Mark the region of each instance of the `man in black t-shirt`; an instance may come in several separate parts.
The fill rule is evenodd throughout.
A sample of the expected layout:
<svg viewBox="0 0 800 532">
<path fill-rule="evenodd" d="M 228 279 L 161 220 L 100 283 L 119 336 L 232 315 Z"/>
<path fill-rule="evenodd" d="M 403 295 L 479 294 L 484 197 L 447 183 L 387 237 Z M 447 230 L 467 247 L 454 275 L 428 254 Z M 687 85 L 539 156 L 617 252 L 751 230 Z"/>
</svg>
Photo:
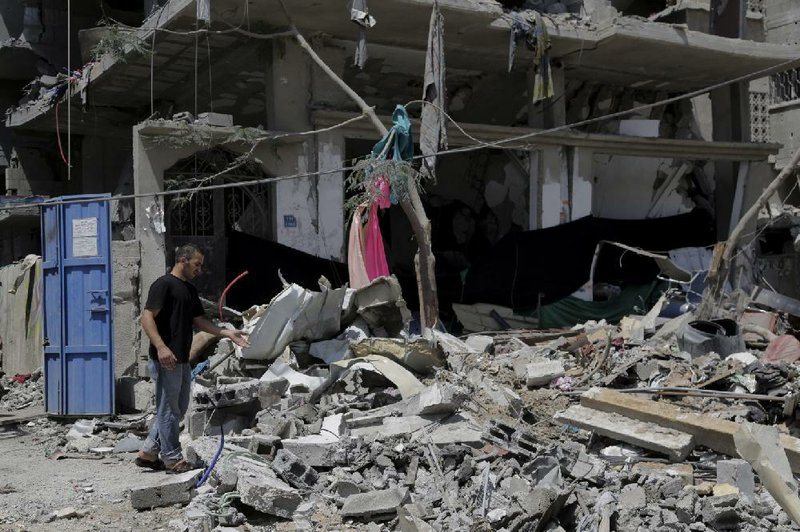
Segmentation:
<svg viewBox="0 0 800 532">
<path fill-rule="evenodd" d="M 241 347 L 250 346 L 241 331 L 218 327 L 204 317 L 203 308 L 196 289 L 189 281 L 201 273 L 204 257 L 199 248 L 191 243 L 177 248 L 175 255 L 175 264 L 170 272 L 156 280 L 151 286 L 141 321 L 143 329 L 151 342 L 149 368 L 156 387 L 157 416 L 136 460 L 136 465 L 156 469 L 165 468 L 170 472 L 186 472 L 191 466 L 183 459 L 179 438 L 181 421 L 187 410 L 190 396 L 191 376 L 189 357 L 193 334 L 193 327 L 215 335 L 227 337 Z"/>
</svg>

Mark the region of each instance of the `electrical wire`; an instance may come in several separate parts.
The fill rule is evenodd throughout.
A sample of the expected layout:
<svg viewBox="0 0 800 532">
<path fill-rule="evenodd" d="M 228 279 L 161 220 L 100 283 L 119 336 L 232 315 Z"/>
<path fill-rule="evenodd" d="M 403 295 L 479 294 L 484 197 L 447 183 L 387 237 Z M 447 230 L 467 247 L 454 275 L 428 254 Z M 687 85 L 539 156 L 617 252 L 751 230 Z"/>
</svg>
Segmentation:
<svg viewBox="0 0 800 532">
<path fill-rule="evenodd" d="M 775 66 L 763 69 L 687 93 L 625 110 L 547 129 L 530 132 L 494 141 L 486 141 L 467 135 L 476 144 L 441 150 L 428 154 L 415 155 L 412 160 L 420 160 L 437 156 L 471 152 L 486 148 L 521 150 L 530 150 L 535 144 L 528 143 L 508 146 L 510 143 L 522 141 L 591 124 L 613 119 L 699 96 L 730 85 L 760 78 L 798 61 L 793 58 Z M 154 192 L 113 196 L 108 198 L 97 198 L 92 201 L 110 201 L 148 197 L 168 196 L 214 189 L 252 186 L 285 180 L 335 174 L 351 170 L 356 166 L 342 166 L 342 167 L 247 181 Z M 267 135 L 254 141 L 254 147 L 260 142 L 293 136 L 312 135 L 338 128 L 355 121 L 363 119 L 367 115 L 363 114 L 325 129 L 275 135 Z M 81 203 L 77 200 L 60 200 L 54 201 L 16 205 L 0 206 L 0 211 L 35 207 L 45 205 Z M 222 175 L 242 165 L 240 164 L 220 172 L 213 177 Z M 459 124 L 458 129 L 465 131 Z"/>
<path fill-rule="evenodd" d="M 60 156 L 63 163 L 69 168 L 70 165 L 69 162 L 65 156 L 62 144 L 60 129 L 59 116 L 59 112 L 60 102 L 57 102 L 55 109 L 55 117 L 56 131 L 57 143 L 59 151 Z"/>
</svg>

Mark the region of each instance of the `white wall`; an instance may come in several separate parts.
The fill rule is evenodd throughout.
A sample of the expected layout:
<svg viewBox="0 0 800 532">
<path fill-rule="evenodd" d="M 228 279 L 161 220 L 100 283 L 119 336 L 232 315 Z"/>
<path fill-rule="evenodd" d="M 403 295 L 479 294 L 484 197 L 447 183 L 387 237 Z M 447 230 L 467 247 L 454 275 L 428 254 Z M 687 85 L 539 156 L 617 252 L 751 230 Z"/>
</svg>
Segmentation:
<svg viewBox="0 0 800 532">
<path fill-rule="evenodd" d="M 633 220 L 646 218 L 650 209 L 660 174 L 662 179 L 666 178 L 674 171 L 672 159 L 601 155 L 594 155 L 594 179 L 593 215 L 604 218 Z M 686 213 L 692 210 L 693 206 L 692 202 L 681 195 L 679 191 L 671 191 L 665 197 L 656 217 L 666 217 Z"/>
</svg>

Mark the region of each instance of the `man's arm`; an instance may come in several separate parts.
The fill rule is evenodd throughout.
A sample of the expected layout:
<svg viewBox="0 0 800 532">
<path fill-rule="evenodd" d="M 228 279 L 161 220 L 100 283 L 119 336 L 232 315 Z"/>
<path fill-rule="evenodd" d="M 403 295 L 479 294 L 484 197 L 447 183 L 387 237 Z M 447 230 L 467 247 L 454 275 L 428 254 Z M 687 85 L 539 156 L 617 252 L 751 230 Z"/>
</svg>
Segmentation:
<svg viewBox="0 0 800 532">
<path fill-rule="evenodd" d="M 221 328 L 215 325 L 203 316 L 196 316 L 193 320 L 194 325 L 198 330 L 212 334 L 216 336 L 221 336 L 229 338 L 237 345 L 241 347 L 250 347 L 250 345 L 246 338 L 246 335 L 241 330 L 227 329 Z"/>
<path fill-rule="evenodd" d="M 172 351 L 164 342 L 159 333 L 155 322 L 155 318 L 161 310 L 159 309 L 153 310 L 149 309 L 145 309 L 141 318 L 141 324 L 152 345 L 156 348 L 159 362 L 165 369 L 174 369 L 177 363 L 177 359 Z"/>
</svg>

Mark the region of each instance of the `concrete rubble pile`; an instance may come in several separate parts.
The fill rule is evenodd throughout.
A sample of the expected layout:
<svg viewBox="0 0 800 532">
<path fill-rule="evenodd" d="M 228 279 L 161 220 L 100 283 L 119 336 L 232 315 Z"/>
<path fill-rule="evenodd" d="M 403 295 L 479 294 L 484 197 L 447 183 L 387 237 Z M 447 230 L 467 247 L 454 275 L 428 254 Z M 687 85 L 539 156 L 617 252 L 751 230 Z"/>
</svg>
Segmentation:
<svg viewBox="0 0 800 532">
<path fill-rule="evenodd" d="M 800 383 L 794 362 L 767 359 L 770 340 L 728 323 L 722 339 L 696 333 L 708 329 L 685 316 L 668 322 L 629 316 L 618 326 L 590 322 L 570 330 L 501 332 L 460 338 L 438 331 L 419 337 L 406 334 L 409 315 L 395 279 L 386 277 L 361 290 L 330 289 L 323 279 L 317 292 L 289 284 L 271 303 L 243 313 L 252 346 L 241 351 L 224 339 L 212 348 L 208 370 L 197 377 L 182 437 L 187 457 L 198 469 L 131 490 L 131 505 L 140 510 L 178 503 L 187 505 L 182 520 L 172 523 L 183 530 L 210 530 L 216 527 L 274 527 L 278 530 L 506 530 L 510 531 L 671 530 L 800 530 L 795 521 L 800 503 L 793 474 L 800 470 L 800 443 L 782 423 L 793 417 Z M 707 343 L 736 353 L 700 352 Z M 91 439 L 99 427 L 77 428 Z M 104 443 L 101 439 L 85 442 L 84 449 Z"/>
<path fill-rule="evenodd" d="M 0 410 L 15 411 L 43 404 L 43 389 L 44 379 L 42 379 L 42 370 L 40 369 L 29 375 L 17 375 L 13 376 L 7 375 L 0 376 Z"/>
</svg>

